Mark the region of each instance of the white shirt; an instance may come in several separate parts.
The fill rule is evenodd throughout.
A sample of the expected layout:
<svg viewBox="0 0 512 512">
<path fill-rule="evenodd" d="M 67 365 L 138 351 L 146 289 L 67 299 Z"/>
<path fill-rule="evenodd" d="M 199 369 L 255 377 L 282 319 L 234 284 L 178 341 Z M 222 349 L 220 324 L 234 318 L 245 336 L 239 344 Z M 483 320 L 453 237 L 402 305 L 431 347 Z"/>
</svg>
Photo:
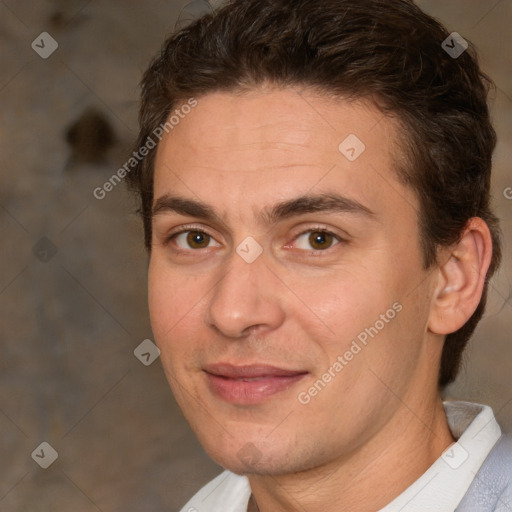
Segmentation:
<svg viewBox="0 0 512 512">
<path fill-rule="evenodd" d="M 487 456 L 501 436 L 501 430 L 490 407 L 469 402 L 454 401 L 443 403 L 451 433 L 458 441 L 449 446 L 427 471 L 401 494 L 378 512 L 453 512 L 462 500 Z M 205 486 L 182 508 L 181 512 L 246 512 L 251 492 L 248 478 L 225 470 Z"/>
</svg>

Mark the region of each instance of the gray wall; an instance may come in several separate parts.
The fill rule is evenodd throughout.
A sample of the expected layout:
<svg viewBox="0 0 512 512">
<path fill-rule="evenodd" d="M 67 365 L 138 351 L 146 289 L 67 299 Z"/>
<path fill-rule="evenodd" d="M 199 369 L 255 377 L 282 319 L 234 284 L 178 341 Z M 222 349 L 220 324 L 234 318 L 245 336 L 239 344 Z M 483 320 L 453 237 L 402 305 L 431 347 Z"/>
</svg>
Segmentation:
<svg viewBox="0 0 512 512">
<path fill-rule="evenodd" d="M 151 335 L 146 306 L 146 258 L 134 205 L 121 184 L 100 201 L 91 194 L 122 165 L 136 133 L 137 85 L 142 71 L 172 28 L 185 2 L 168 0 L 52 1 L 4 0 L 0 1 L 0 127 L 1 178 L 0 201 L 1 264 L 0 269 L 0 511 L 170 511 L 178 509 L 194 491 L 220 470 L 202 451 L 176 405 L 165 380 L 159 361 L 147 367 L 133 356 L 134 348 Z M 499 86 L 492 107 L 500 141 L 495 157 L 494 202 L 505 233 L 505 261 L 499 276 L 493 281 L 488 312 L 469 348 L 463 373 L 448 394 L 491 404 L 504 428 L 512 432 L 511 331 L 512 282 L 510 256 L 512 204 L 502 192 L 512 185 L 510 166 L 512 131 L 512 70 L 512 0 L 422 0 L 419 5 L 478 46 L 483 66 Z M 66 131 L 90 106 L 98 109 L 114 129 L 116 141 L 99 162 L 87 162 L 88 150 L 81 137 L 73 154 L 65 140 Z M 58 451 L 58 460 L 47 469 L 42 469 L 30 455 L 44 441 Z M 43 54 L 51 49 L 51 40 L 36 37 L 45 30 L 59 43 L 57 51 L 44 60 L 30 47 L 34 39 Z"/>
</svg>

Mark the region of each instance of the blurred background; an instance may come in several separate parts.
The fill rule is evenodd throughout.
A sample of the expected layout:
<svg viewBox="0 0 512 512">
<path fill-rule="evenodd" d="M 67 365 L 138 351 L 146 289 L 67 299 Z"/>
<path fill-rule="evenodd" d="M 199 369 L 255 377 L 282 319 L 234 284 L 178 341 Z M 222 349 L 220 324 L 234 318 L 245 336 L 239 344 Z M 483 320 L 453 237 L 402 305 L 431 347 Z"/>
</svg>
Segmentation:
<svg viewBox="0 0 512 512">
<path fill-rule="evenodd" d="M 222 470 L 204 454 L 181 414 L 169 390 L 159 359 L 146 367 L 133 352 L 145 339 L 152 339 L 146 303 L 146 257 L 135 203 L 121 183 L 99 200 L 92 193 L 125 163 L 137 131 L 138 85 L 141 74 L 168 34 L 211 7 L 205 1 L 123 0 L 0 0 L 0 158 L 0 232 L 1 236 L 0 295 L 0 508 L 2 512 L 71 510 L 81 512 L 177 511 L 197 489 Z M 504 231 L 504 264 L 491 285 L 488 310 L 469 347 L 460 379 L 448 389 L 448 398 L 461 398 L 491 404 L 504 430 L 512 434 L 512 286 L 511 267 L 512 173 L 510 169 L 512 142 L 512 0 L 420 0 L 417 4 L 476 45 L 484 68 L 498 86 L 490 101 L 500 141 L 495 155 L 494 204 Z M 58 451 L 58 459 L 46 470 L 39 466 L 53 454 L 43 441 Z"/>
</svg>

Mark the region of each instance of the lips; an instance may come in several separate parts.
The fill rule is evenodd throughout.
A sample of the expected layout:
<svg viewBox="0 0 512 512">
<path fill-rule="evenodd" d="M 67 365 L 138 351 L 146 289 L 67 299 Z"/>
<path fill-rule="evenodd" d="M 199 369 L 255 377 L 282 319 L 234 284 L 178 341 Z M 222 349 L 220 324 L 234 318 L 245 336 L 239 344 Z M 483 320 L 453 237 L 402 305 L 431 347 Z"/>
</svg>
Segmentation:
<svg viewBox="0 0 512 512">
<path fill-rule="evenodd" d="M 263 401 L 274 395 L 287 389 L 307 375 L 307 371 L 285 369 L 269 365 L 258 364 L 252 365 L 234 365 L 223 363 L 206 365 L 204 369 L 210 389 L 216 395 L 226 401 L 238 404 L 255 404 Z"/>
<path fill-rule="evenodd" d="M 268 377 L 289 377 L 307 372 L 294 370 L 288 370 L 268 365 L 250 365 L 238 366 L 227 364 L 214 364 L 205 366 L 204 370 L 209 373 L 214 375 L 231 379 L 250 379 Z"/>
</svg>

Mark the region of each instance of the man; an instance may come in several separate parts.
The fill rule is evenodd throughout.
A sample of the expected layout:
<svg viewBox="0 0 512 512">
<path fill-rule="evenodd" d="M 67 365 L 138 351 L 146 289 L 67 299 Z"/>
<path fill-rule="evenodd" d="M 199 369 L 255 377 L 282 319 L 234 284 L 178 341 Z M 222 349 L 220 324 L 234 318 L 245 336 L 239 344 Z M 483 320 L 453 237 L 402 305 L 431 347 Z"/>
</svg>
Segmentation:
<svg viewBox="0 0 512 512">
<path fill-rule="evenodd" d="M 128 178 L 139 194 L 149 254 L 149 301 L 151 321 L 166 375 L 181 409 L 207 453 L 227 470 L 197 493 L 183 511 L 279 511 L 511 511 L 512 449 L 487 405 L 442 401 L 441 392 L 457 375 L 463 349 L 483 313 L 488 282 L 500 261 L 499 227 L 489 205 L 491 156 L 496 141 L 486 103 L 489 81 L 480 71 L 473 51 L 460 36 L 449 32 L 407 0 L 235 0 L 171 37 L 144 76 L 138 145 L 144 157 Z"/>
</svg>

